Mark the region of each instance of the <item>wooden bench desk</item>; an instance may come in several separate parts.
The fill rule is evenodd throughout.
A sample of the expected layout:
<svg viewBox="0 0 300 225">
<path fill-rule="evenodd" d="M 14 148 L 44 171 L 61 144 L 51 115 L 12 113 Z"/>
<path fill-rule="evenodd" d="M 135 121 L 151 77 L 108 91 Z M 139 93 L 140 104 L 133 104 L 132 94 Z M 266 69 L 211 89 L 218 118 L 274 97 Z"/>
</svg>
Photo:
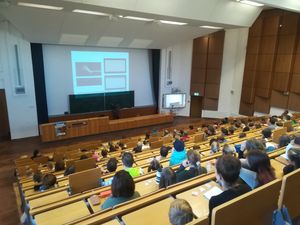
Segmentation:
<svg viewBox="0 0 300 225">
<path fill-rule="evenodd" d="M 99 195 L 98 197 L 100 201 L 100 203 L 96 205 L 93 205 L 89 197 L 87 200 L 94 213 L 97 212 L 101 211 L 101 206 L 105 201 L 107 198 L 108 197 L 104 198 L 101 198 Z"/>
<path fill-rule="evenodd" d="M 220 187 L 216 182 L 212 181 L 208 183 L 192 189 L 182 193 L 176 195 L 176 199 L 184 199 L 188 201 L 191 206 L 193 210 L 193 213 L 198 217 L 196 218 L 201 218 L 209 215 L 209 200 L 204 196 L 204 192 L 205 193 L 213 187 L 216 186 L 220 188 Z M 195 195 L 192 194 L 194 193 Z"/>
<path fill-rule="evenodd" d="M 101 224 L 103 225 L 120 225 L 120 224 L 117 220 L 113 220 L 106 223 Z"/>
<path fill-rule="evenodd" d="M 64 199 L 68 197 L 69 196 L 67 191 L 64 191 L 60 192 L 48 195 L 45 196 L 40 198 L 34 199 L 30 201 L 29 202 L 30 209 L 33 209 L 38 207 L 44 205 L 58 201 L 62 199 Z"/>
<path fill-rule="evenodd" d="M 175 200 L 171 197 L 170 197 L 163 200 L 150 205 L 135 211 L 124 216 L 122 218 L 126 225 L 135 225 L 139 224 L 144 225 L 151 225 L 155 224 L 156 225 L 163 225 L 170 224 L 169 222 L 168 211 L 169 213 L 170 204 Z"/>
<path fill-rule="evenodd" d="M 276 156 L 275 160 L 285 165 L 288 165 L 289 163 L 289 161 L 285 158 L 281 156 L 277 157 Z"/>
<path fill-rule="evenodd" d="M 39 214 L 35 216 L 36 224 L 37 225 L 57 225 L 64 224 L 83 217 L 89 215 L 90 215 L 90 213 L 84 201 L 80 201 L 58 208 Z"/>
</svg>

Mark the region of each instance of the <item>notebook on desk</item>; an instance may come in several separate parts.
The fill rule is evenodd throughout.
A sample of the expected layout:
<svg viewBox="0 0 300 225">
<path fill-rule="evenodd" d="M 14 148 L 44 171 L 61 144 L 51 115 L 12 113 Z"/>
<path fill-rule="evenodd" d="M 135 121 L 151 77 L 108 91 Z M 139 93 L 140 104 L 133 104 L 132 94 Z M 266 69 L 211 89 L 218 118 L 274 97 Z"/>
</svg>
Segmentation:
<svg viewBox="0 0 300 225">
<path fill-rule="evenodd" d="M 219 188 L 215 186 L 209 190 L 205 193 L 204 194 L 205 198 L 206 197 L 209 201 L 211 197 L 216 196 L 222 193 L 223 191 Z"/>
</svg>

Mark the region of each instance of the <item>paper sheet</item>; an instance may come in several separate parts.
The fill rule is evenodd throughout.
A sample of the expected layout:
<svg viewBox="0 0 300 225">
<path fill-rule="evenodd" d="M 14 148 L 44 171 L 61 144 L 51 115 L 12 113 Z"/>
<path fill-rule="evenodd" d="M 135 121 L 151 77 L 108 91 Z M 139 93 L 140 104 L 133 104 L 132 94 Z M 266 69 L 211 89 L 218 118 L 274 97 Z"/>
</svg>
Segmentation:
<svg viewBox="0 0 300 225">
<path fill-rule="evenodd" d="M 216 187 L 211 188 L 210 190 L 205 193 L 204 194 L 205 198 L 206 197 L 209 201 L 211 197 L 214 196 L 221 194 L 223 191 L 219 188 L 215 186 Z"/>
</svg>

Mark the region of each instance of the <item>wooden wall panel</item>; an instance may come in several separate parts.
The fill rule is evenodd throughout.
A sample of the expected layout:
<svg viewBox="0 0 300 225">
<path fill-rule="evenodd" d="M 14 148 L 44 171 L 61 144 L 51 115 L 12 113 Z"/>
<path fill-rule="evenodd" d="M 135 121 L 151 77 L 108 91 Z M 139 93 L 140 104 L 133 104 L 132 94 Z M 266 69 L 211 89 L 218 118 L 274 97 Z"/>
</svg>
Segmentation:
<svg viewBox="0 0 300 225">
<path fill-rule="evenodd" d="M 254 103 L 255 93 L 255 89 L 251 87 L 249 88 L 250 87 L 246 87 L 244 86 L 242 90 L 241 97 L 242 100 L 243 98 L 243 102 L 248 104 L 252 104 Z"/>
<path fill-rule="evenodd" d="M 256 91 L 255 92 L 256 96 L 264 97 L 266 98 L 270 97 L 271 85 L 272 77 L 272 73 L 270 72 L 257 72 L 256 79 L 255 87 Z"/>
<path fill-rule="evenodd" d="M 192 74 L 193 76 L 191 78 L 192 83 L 205 83 L 206 74 L 206 70 L 204 69 L 198 68 L 194 68 L 193 66 L 192 70 Z"/>
<path fill-rule="evenodd" d="M 264 98 L 256 96 L 255 98 L 254 107 L 254 111 L 262 113 L 264 113 L 268 114 L 270 111 L 270 100 L 268 98 Z"/>
<path fill-rule="evenodd" d="M 294 93 L 290 93 L 288 105 L 288 108 L 295 111 L 300 111 L 300 95 Z"/>
<path fill-rule="evenodd" d="M 272 91 L 271 100 L 271 106 L 286 109 L 288 105 L 288 101 L 289 97 L 285 95 L 282 94 L 282 92 L 274 91 Z"/>
<path fill-rule="evenodd" d="M 261 38 L 256 36 L 255 37 L 251 37 L 251 35 L 248 39 L 247 48 L 247 54 L 258 54 L 259 50 L 260 42 Z"/>
<path fill-rule="evenodd" d="M 261 39 L 260 45 L 259 54 L 275 54 L 277 39 L 277 37 L 275 36 L 263 36 Z"/>
<path fill-rule="evenodd" d="M 255 81 L 255 73 L 257 72 L 253 71 L 245 71 L 244 74 L 243 82 L 243 86 L 248 87 L 254 87 Z"/>
<path fill-rule="evenodd" d="M 262 32 L 263 19 L 260 16 L 249 29 L 249 37 L 258 37 L 256 36 L 260 37 Z"/>
<path fill-rule="evenodd" d="M 205 84 L 203 83 L 193 83 L 192 82 L 191 87 L 190 91 L 192 96 L 193 94 L 193 93 L 197 92 L 200 93 L 200 96 L 204 96 L 205 90 Z"/>
<path fill-rule="evenodd" d="M 220 85 L 218 84 L 211 84 L 207 83 L 205 89 L 205 97 L 214 99 L 218 99 L 219 97 L 219 89 Z"/>
<path fill-rule="evenodd" d="M 300 74 L 300 54 L 297 54 L 295 57 L 295 59 L 293 67 L 293 72 L 297 74 Z"/>
<path fill-rule="evenodd" d="M 298 27 L 299 15 L 300 14 L 289 12 L 283 12 L 283 15 L 281 21 L 280 34 L 283 35 L 297 34 Z"/>
<path fill-rule="evenodd" d="M 197 38 L 193 40 L 193 52 L 196 53 L 205 54 L 205 55 L 207 54 L 208 46 L 208 37 L 200 37 L 202 38 Z"/>
<path fill-rule="evenodd" d="M 204 97 L 203 101 L 203 109 L 212 110 L 217 110 L 218 106 L 219 90 L 220 86 L 223 51 L 225 31 L 220 31 L 209 35 L 205 37 L 194 39 L 193 46 L 192 75 L 191 73 L 191 95 L 196 92 L 199 92 Z"/>
<path fill-rule="evenodd" d="M 288 90 L 289 78 L 289 73 L 279 73 L 275 72 L 273 76 L 273 90 L 280 91 L 286 91 Z"/>
<path fill-rule="evenodd" d="M 279 37 L 278 44 L 277 54 L 293 54 L 296 42 L 296 35 L 282 35 Z"/>
<path fill-rule="evenodd" d="M 240 108 L 240 113 L 247 115 L 256 111 L 265 113 L 269 113 L 270 107 L 289 108 L 293 110 L 299 110 L 300 92 L 300 20 L 299 14 L 277 9 L 264 10 L 249 30 L 246 58 Z M 285 93 L 290 93 L 290 95 L 285 95 Z"/>
<path fill-rule="evenodd" d="M 209 37 L 208 53 L 211 54 L 223 54 L 223 50 L 224 42 L 225 32 L 216 32 L 212 34 Z"/>
<path fill-rule="evenodd" d="M 273 67 L 274 57 L 274 55 L 270 54 L 260 54 L 262 55 L 258 55 L 257 70 L 257 71 L 266 72 L 271 72 Z"/>
<path fill-rule="evenodd" d="M 202 54 L 195 52 L 197 53 L 193 53 L 192 66 L 194 68 L 199 68 L 204 69 L 206 68 L 207 60 L 207 54 Z"/>
<path fill-rule="evenodd" d="M 246 54 L 245 66 L 245 70 L 254 70 L 256 69 L 257 59 L 258 56 L 254 54 Z"/>
<path fill-rule="evenodd" d="M 217 69 L 207 69 L 207 73 L 206 82 L 212 84 L 220 84 L 221 76 L 221 70 Z"/>
<path fill-rule="evenodd" d="M 265 17 L 263 22 L 263 26 L 262 35 L 265 36 L 276 36 L 278 34 L 278 30 L 280 17 L 279 15 L 272 15 L 269 17 Z"/>
<path fill-rule="evenodd" d="M 276 72 L 289 73 L 291 70 L 292 63 L 292 59 L 293 55 L 289 54 L 291 55 L 277 55 L 275 63 L 275 66 L 274 71 Z"/>
<path fill-rule="evenodd" d="M 218 101 L 217 99 L 213 99 L 207 98 L 205 96 L 203 103 L 203 108 L 207 110 L 217 110 L 218 108 Z"/>
<path fill-rule="evenodd" d="M 222 62 L 223 54 L 210 54 L 208 55 L 207 68 L 212 69 L 221 69 L 222 67 Z"/>
<path fill-rule="evenodd" d="M 300 94 L 300 74 L 293 74 L 292 78 L 290 91 L 295 93 Z"/>
<path fill-rule="evenodd" d="M 253 104 L 249 104 L 242 102 L 241 101 L 239 113 L 243 115 L 250 116 L 252 116 L 254 112 L 254 106 Z"/>
</svg>

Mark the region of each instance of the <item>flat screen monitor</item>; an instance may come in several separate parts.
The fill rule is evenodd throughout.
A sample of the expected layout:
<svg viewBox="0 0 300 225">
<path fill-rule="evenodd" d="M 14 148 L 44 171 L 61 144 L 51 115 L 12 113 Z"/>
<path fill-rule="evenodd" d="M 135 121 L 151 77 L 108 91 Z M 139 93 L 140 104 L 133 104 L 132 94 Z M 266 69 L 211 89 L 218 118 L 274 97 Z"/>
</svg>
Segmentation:
<svg viewBox="0 0 300 225">
<path fill-rule="evenodd" d="M 184 93 L 177 93 L 175 94 L 164 94 L 163 97 L 163 108 L 168 108 L 173 109 L 180 108 L 184 108 L 186 104 L 186 94 Z"/>
</svg>

